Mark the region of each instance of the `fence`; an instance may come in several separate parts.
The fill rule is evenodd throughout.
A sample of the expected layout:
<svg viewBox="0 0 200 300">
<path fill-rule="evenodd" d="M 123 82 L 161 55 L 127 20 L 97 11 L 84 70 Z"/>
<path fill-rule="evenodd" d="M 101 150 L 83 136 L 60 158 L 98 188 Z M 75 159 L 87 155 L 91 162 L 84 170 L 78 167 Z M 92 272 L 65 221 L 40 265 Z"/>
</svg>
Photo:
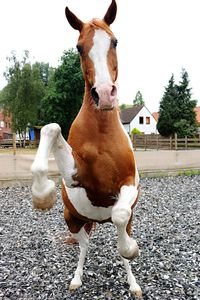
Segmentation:
<svg viewBox="0 0 200 300">
<path fill-rule="evenodd" d="M 182 138 L 178 138 L 176 134 L 175 133 L 175 137 L 166 138 L 159 135 L 134 135 L 131 137 L 134 149 L 134 150 L 141 149 L 147 150 L 148 149 L 153 149 L 160 150 L 158 149 L 168 150 L 172 150 L 195 149 L 200 148 L 200 135 L 194 138 L 187 138 L 189 137 Z"/>
</svg>

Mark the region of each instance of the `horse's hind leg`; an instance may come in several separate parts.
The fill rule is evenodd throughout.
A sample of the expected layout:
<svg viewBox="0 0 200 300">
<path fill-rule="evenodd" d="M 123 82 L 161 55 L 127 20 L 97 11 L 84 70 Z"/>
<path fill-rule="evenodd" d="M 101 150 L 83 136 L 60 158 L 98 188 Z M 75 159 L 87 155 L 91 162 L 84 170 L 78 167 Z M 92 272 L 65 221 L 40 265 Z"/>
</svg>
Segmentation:
<svg viewBox="0 0 200 300">
<path fill-rule="evenodd" d="M 81 286 L 82 284 L 83 268 L 88 247 L 89 243 L 89 237 L 87 233 L 84 228 L 83 226 L 80 231 L 72 236 L 79 242 L 80 250 L 80 254 L 77 268 L 76 269 L 74 276 L 70 284 L 69 289 L 70 290 L 75 290 Z"/>
<path fill-rule="evenodd" d="M 126 271 L 127 273 L 128 282 L 130 287 L 130 289 L 129 287 L 130 292 L 135 294 L 135 296 L 140 297 L 142 297 L 142 292 L 140 287 L 137 283 L 135 278 L 131 270 L 131 267 L 128 260 L 122 257 L 121 257 Z"/>
<path fill-rule="evenodd" d="M 64 217 L 73 238 L 79 242 L 80 252 L 80 254 L 78 264 L 73 278 L 70 284 L 69 289 L 70 290 L 75 290 L 81 286 L 82 284 L 83 268 L 88 247 L 89 243 L 89 236 L 87 232 L 91 233 L 90 232 L 92 228 L 93 224 L 92 222 L 88 223 L 85 223 L 85 222 L 78 219 L 71 214 L 67 208 L 68 207 L 65 207 L 64 212 Z M 86 229 L 85 231 L 85 227 L 86 225 Z"/>
</svg>

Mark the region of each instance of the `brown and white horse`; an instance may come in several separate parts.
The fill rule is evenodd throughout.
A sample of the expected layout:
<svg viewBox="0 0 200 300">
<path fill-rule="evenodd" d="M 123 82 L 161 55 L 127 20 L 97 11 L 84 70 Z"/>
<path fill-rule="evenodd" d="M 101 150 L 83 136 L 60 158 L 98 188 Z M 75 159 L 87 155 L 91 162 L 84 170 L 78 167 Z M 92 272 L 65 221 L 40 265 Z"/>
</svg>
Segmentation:
<svg viewBox="0 0 200 300">
<path fill-rule="evenodd" d="M 40 144 L 32 167 L 33 181 L 32 191 L 33 195 L 33 203 L 36 208 L 47 209 L 53 206 L 55 199 L 55 183 L 47 178 L 48 166 L 48 156 L 52 149 L 62 178 L 62 195 L 65 207 L 64 216 L 70 231 L 80 245 L 80 255 L 77 268 L 74 277 L 71 282 L 69 289 L 74 290 L 82 285 L 83 266 L 89 242 L 89 232 L 92 227 L 93 222 L 111 222 L 116 226 L 118 234 L 118 250 L 122 258 L 127 274 L 131 292 L 141 297 L 142 292 L 132 273 L 128 260 L 137 256 L 139 251 L 136 241 L 130 237 L 131 229 L 132 210 L 138 200 L 139 186 L 139 178 L 131 142 L 120 121 L 117 97 L 116 81 L 118 72 L 116 51 L 117 41 L 109 26 L 115 19 L 117 8 L 115 0 L 113 0 L 103 20 L 94 19 L 88 23 L 84 23 L 79 19 L 67 8 L 65 12 L 69 24 L 80 33 L 77 46 L 81 59 L 82 69 L 85 81 L 85 92 L 82 106 L 76 118 L 71 127 L 67 143 L 62 136 L 60 126 L 55 123 L 42 127 Z"/>
</svg>

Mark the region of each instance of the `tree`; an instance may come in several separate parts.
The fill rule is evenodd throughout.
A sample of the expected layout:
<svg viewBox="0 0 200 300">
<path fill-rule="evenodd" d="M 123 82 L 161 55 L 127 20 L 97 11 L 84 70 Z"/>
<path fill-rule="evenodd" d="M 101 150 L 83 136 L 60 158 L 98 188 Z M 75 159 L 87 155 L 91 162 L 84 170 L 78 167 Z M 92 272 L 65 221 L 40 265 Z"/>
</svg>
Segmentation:
<svg viewBox="0 0 200 300">
<path fill-rule="evenodd" d="M 165 90 L 163 97 L 160 103 L 159 113 L 159 117 L 157 125 L 157 128 L 160 134 L 164 136 L 173 136 L 176 132 L 179 137 L 189 136 L 193 136 L 196 131 L 196 118 L 195 114 L 194 109 L 196 105 L 197 101 L 191 99 L 192 94 L 191 93 L 191 88 L 188 87 L 189 83 L 188 74 L 185 70 L 182 70 L 181 79 L 179 85 L 175 84 L 174 79 L 174 75 L 171 76 L 169 83 Z"/>
<path fill-rule="evenodd" d="M 134 101 L 133 99 L 133 104 L 134 106 L 139 105 L 145 105 L 145 103 L 141 92 L 139 90 L 136 94 Z"/>
<path fill-rule="evenodd" d="M 72 48 L 71 50 L 65 51 L 61 59 L 61 65 L 55 70 L 54 79 L 54 83 L 48 91 L 42 101 L 41 108 L 43 120 L 43 124 L 54 122 L 58 123 L 61 127 L 63 135 L 67 136 L 71 125 L 79 110 L 81 105 L 84 92 L 84 82 L 80 65 L 80 59 L 78 54 Z"/>
<path fill-rule="evenodd" d="M 125 103 L 122 104 L 119 106 L 121 110 L 128 109 L 126 108 L 131 108 L 134 106 L 130 104 L 123 104 Z"/>
<path fill-rule="evenodd" d="M 191 99 L 192 95 L 191 92 L 191 88 L 187 87 L 189 86 L 189 82 L 188 73 L 183 69 L 182 71 L 180 84 L 176 86 L 177 90 L 176 107 L 177 105 L 177 118 L 175 123 L 174 124 L 175 130 L 178 135 L 178 136 L 182 137 L 187 136 L 193 136 L 195 133 L 197 128 L 196 119 L 196 115 L 194 109 L 196 107 L 197 101 Z"/>
<path fill-rule="evenodd" d="M 157 124 L 157 128 L 160 134 L 164 136 L 170 136 L 174 134 L 175 130 L 173 124 L 174 124 L 177 117 L 176 114 L 176 101 L 177 93 L 175 84 L 174 80 L 174 76 L 173 73 L 166 88 L 165 86 L 165 91 L 161 101 L 160 103 L 159 112 L 159 118 Z"/>
<path fill-rule="evenodd" d="M 12 56 L 8 58 L 10 65 L 7 69 L 4 75 L 8 82 L 7 86 L 3 90 L 1 94 L 1 102 L 5 111 L 12 114 L 12 127 L 13 131 L 18 132 L 25 140 L 25 136 L 26 130 L 28 125 L 33 125 L 37 122 L 38 114 L 39 104 L 45 93 L 45 85 L 41 78 L 39 71 L 39 68 L 31 66 L 30 62 L 28 62 L 29 54 L 26 50 L 23 57 L 21 61 L 18 60 L 15 52 L 12 52 Z"/>
</svg>

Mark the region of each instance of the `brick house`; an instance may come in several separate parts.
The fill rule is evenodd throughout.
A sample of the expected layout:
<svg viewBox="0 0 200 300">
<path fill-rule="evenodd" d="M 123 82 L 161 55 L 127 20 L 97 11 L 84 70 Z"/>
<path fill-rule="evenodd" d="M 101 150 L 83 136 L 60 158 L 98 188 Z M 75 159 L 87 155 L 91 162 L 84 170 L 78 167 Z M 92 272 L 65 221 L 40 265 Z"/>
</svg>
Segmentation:
<svg viewBox="0 0 200 300">
<path fill-rule="evenodd" d="M 12 135 L 11 124 L 12 120 L 11 122 L 11 117 L 9 116 L 5 116 L 3 112 L 4 111 L 0 109 L 0 140 L 5 139 L 12 139 Z"/>
</svg>

